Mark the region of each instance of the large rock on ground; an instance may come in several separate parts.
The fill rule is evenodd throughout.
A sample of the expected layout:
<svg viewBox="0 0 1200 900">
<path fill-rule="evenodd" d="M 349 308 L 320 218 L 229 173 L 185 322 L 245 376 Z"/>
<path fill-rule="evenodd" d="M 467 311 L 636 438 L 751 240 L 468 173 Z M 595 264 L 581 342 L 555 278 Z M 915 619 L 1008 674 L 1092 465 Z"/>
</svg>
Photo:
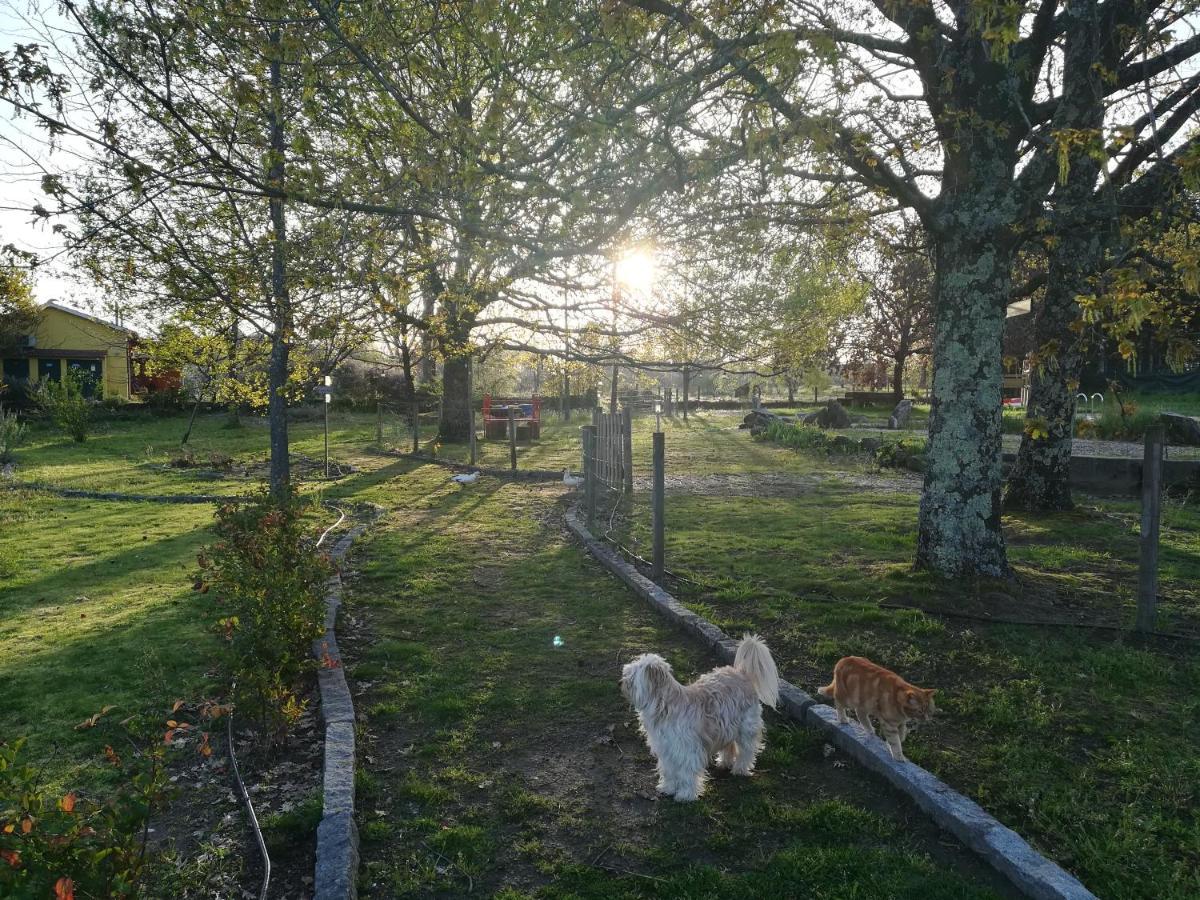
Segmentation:
<svg viewBox="0 0 1200 900">
<path fill-rule="evenodd" d="M 908 399 L 903 399 L 897 404 L 888 420 L 888 427 L 891 431 L 905 428 L 912 412 L 913 404 L 912 400 Z"/>
<path fill-rule="evenodd" d="M 830 400 L 824 409 L 805 417 L 806 424 L 811 416 L 812 420 L 811 424 L 815 424 L 824 429 L 843 429 L 851 427 L 851 419 L 844 407 L 837 400 Z"/>
<path fill-rule="evenodd" d="M 1173 412 L 1162 412 L 1161 418 L 1166 430 L 1167 442 L 1192 446 L 1200 446 L 1200 419 Z"/>
</svg>

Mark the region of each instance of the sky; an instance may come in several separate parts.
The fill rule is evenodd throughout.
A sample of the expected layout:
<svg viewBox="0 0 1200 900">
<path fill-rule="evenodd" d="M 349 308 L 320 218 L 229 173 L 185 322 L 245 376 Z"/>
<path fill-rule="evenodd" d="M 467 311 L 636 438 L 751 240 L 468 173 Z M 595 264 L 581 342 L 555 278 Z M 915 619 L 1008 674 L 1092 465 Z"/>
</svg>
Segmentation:
<svg viewBox="0 0 1200 900">
<path fill-rule="evenodd" d="M 15 118 L 11 107 L 0 104 L 0 245 L 11 243 L 20 249 L 35 253 L 42 261 L 33 275 L 35 297 L 40 302 L 57 301 L 83 310 L 100 312 L 101 297 L 88 280 L 79 277 L 64 251 L 63 242 L 51 229 L 53 223 L 37 219 L 31 211 L 35 203 L 46 201 L 40 188 L 41 172 L 38 162 L 53 170 L 67 169 L 76 164 L 68 146 L 51 151 L 45 136 L 28 117 Z M 43 18 L 52 24 L 62 23 L 54 0 L 0 0 L 0 50 L 7 52 L 17 43 L 45 43 L 34 24 Z"/>
</svg>

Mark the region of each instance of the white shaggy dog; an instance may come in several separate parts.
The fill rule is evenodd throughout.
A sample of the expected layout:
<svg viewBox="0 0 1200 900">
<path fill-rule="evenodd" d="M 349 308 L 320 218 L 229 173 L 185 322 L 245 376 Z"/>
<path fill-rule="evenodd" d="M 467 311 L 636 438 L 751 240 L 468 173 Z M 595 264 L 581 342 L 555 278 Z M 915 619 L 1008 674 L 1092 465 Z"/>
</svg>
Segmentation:
<svg viewBox="0 0 1200 900">
<path fill-rule="evenodd" d="M 765 643 L 757 636 L 745 635 L 737 647 L 734 665 L 717 668 L 685 687 L 674 678 L 670 665 L 658 654 L 643 654 L 622 668 L 621 691 L 635 708 L 650 751 L 657 761 L 658 790 L 680 801 L 694 801 L 704 790 L 708 762 L 716 755 L 716 764 L 744 777 L 751 773 L 762 744 L 762 703 L 774 707 L 778 700 L 779 683 L 777 668 Z"/>
</svg>

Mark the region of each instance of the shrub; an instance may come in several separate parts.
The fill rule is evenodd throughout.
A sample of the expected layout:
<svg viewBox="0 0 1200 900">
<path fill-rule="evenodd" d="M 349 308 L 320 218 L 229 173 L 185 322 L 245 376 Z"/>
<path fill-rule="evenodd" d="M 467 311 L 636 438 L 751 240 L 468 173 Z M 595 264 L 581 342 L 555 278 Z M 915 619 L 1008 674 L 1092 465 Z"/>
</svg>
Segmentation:
<svg viewBox="0 0 1200 900">
<path fill-rule="evenodd" d="M 1098 417 L 1092 420 L 1087 434 L 1082 433 L 1084 430 L 1077 421 L 1075 432 L 1077 436 L 1094 437 L 1103 440 L 1118 440 L 1135 441 L 1143 438 L 1147 428 L 1159 424 L 1160 419 L 1157 411 L 1150 409 L 1142 409 L 1132 402 L 1121 403 L 1117 399 L 1110 397 L 1105 403 Z"/>
<path fill-rule="evenodd" d="M 829 448 L 830 440 L 824 431 L 815 426 L 777 422 L 772 422 L 768 425 L 765 435 L 766 439 L 784 446 L 800 449 L 818 449 L 825 450 Z"/>
<path fill-rule="evenodd" d="M 327 558 L 317 553 L 303 523 L 301 502 L 292 494 L 279 504 L 264 494 L 237 500 L 218 508 L 216 530 L 218 540 L 199 555 L 200 573 L 194 588 L 215 598 L 221 614 L 216 626 L 226 638 L 232 678 L 237 682 L 238 696 L 252 704 L 271 742 L 281 739 L 305 708 L 297 693 L 303 675 L 313 668 L 309 647 L 324 631 L 324 585 L 332 570 Z"/>
<path fill-rule="evenodd" d="M 220 471 L 231 471 L 233 463 L 233 457 L 228 454 L 218 451 L 212 451 L 202 460 L 189 445 L 182 445 L 178 450 L 173 452 L 167 462 L 167 467 L 185 469 L 208 467 Z"/>
<path fill-rule="evenodd" d="M 0 896 L 18 898 L 123 898 L 136 896 L 146 862 L 147 823 L 160 802 L 165 799 L 169 783 L 163 766 L 164 748 L 155 740 L 146 750 L 129 753 L 135 761 L 127 765 L 111 746 L 104 747 L 107 762 L 121 771 L 120 786 L 109 799 L 92 799 L 72 792 L 51 794 L 39 780 L 42 768 L 23 759 L 24 738 L 0 745 Z"/>
<path fill-rule="evenodd" d="M 93 412 L 93 404 L 84 396 L 82 379 L 77 373 L 70 371 L 59 381 L 48 380 L 40 382 L 38 388 L 41 404 L 53 422 L 76 442 L 83 443 L 91 431 Z"/>
<path fill-rule="evenodd" d="M 35 412 L 40 408 L 35 384 L 26 379 L 0 380 L 0 395 L 8 409 L 19 411 L 24 413 Z"/>
<path fill-rule="evenodd" d="M 13 461 L 16 448 L 24 442 L 26 428 L 15 412 L 8 412 L 0 405 L 0 465 L 7 464 Z"/>
<path fill-rule="evenodd" d="M 881 467 L 900 468 L 906 468 L 918 471 L 922 470 L 926 443 L 920 440 L 906 440 L 884 443 L 876 453 L 876 461 Z"/>
<path fill-rule="evenodd" d="M 198 467 L 198 463 L 194 450 L 189 446 L 185 444 L 171 454 L 167 462 L 167 466 L 174 468 L 186 469 Z"/>
</svg>

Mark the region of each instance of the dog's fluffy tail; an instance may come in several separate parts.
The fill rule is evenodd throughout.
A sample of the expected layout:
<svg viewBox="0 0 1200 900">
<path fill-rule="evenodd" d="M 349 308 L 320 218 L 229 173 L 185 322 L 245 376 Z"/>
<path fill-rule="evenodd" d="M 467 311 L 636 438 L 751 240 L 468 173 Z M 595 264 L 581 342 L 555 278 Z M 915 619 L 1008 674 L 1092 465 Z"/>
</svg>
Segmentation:
<svg viewBox="0 0 1200 900">
<path fill-rule="evenodd" d="M 779 692 L 779 678 L 776 665 L 766 645 L 758 635 L 745 635 L 739 644 L 735 656 L 734 667 L 749 679 L 760 701 L 767 706 L 773 707 L 777 705 Z"/>
</svg>

